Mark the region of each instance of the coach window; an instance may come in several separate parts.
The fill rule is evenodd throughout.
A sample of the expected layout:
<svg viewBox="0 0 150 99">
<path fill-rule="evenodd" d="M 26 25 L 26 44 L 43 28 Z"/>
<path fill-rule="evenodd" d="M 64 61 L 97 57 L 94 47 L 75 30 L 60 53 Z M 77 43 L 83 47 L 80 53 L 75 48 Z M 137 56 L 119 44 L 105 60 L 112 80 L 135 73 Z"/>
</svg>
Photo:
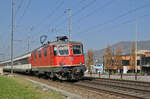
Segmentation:
<svg viewBox="0 0 150 99">
<path fill-rule="evenodd" d="M 44 56 L 47 56 L 47 49 L 44 49 Z"/>
<path fill-rule="evenodd" d="M 41 51 L 39 51 L 38 53 L 39 55 L 39 59 L 41 56 Z"/>
<path fill-rule="evenodd" d="M 10 62 L 6 64 L 10 65 L 8 66 L 11 66 L 11 62 Z"/>
<path fill-rule="evenodd" d="M 29 62 L 28 58 L 24 58 L 20 60 L 20 63 L 23 64 L 28 64 Z"/>
<path fill-rule="evenodd" d="M 17 60 L 13 62 L 13 65 L 18 65 L 18 61 Z"/>
<path fill-rule="evenodd" d="M 74 45 L 72 46 L 73 50 L 73 54 L 76 55 L 82 54 L 82 49 L 81 45 Z"/>
</svg>

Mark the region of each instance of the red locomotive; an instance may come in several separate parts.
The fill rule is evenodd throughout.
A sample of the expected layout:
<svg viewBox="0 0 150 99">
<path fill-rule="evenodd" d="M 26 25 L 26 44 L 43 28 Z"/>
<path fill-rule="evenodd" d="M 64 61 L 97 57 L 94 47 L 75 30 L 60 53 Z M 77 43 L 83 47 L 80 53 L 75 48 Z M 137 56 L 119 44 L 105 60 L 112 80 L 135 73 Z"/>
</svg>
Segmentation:
<svg viewBox="0 0 150 99">
<path fill-rule="evenodd" d="M 85 66 L 83 49 L 83 45 L 81 42 L 69 41 L 65 38 L 67 37 L 58 37 L 56 41 L 45 44 L 39 48 L 36 49 L 30 53 L 14 58 L 14 63 L 13 70 L 17 72 L 25 72 L 34 73 L 39 75 L 43 74 L 48 76 L 51 78 L 57 78 L 63 80 L 76 80 L 81 79 L 84 75 L 84 71 L 86 70 Z M 11 62 L 10 60 L 6 60 L 8 61 L 1 62 L 1 66 L 4 66 L 4 70 L 9 71 L 11 70 Z"/>
</svg>

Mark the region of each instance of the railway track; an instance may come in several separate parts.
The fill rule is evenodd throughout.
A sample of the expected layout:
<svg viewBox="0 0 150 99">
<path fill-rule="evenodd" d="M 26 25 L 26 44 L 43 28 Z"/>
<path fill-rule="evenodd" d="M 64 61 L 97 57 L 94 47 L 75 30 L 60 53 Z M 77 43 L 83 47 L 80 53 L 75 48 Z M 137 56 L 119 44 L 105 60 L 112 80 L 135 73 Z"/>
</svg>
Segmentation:
<svg viewBox="0 0 150 99">
<path fill-rule="evenodd" d="M 98 78 L 86 77 L 86 79 L 91 80 L 92 80 L 103 83 L 106 84 L 104 83 L 117 85 L 128 87 L 127 86 L 129 87 L 136 88 L 144 89 L 145 91 L 145 89 L 150 90 L 150 82 L 136 81 L 130 80 L 126 80 L 114 79 L 102 78 Z"/>
<path fill-rule="evenodd" d="M 93 78 L 99 80 L 103 81 L 101 80 L 106 81 L 112 81 L 110 82 L 114 81 L 112 82 L 122 83 L 127 84 L 125 83 L 132 84 L 142 86 L 146 86 L 150 87 L 150 82 L 137 81 L 131 80 L 125 80 L 115 79 L 101 78 Z"/>
<path fill-rule="evenodd" d="M 99 92 L 103 92 L 111 94 L 122 97 L 127 98 L 127 97 L 130 98 L 148 99 L 150 98 L 150 83 L 144 82 L 128 81 L 121 80 L 105 79 L 95 79 L 94 77 L 94 79 L 90 81 L 86 80 L 87 81 L 82 81 L 75 83 L 73 83 L 77 86 L 83 87 L 88 89 L 93 90 L 97 93 Z"/>
<path fill-rule="evenodd" d="M 150 90 L 150 82 L 145 82 L 137 81 L 125 80 L 121 80 L 117 79 L 119 80 L 115 79 L 108 79 L 103 78 L 99 79 L 96 79 L 97 82 L 100 82 L 105 84 L 106 83 L 110 84 L 110 85 L 114 84 L 112 85 L 117 85 L 125 87 L 137 88 L 145 90 Z"/>
</svg>

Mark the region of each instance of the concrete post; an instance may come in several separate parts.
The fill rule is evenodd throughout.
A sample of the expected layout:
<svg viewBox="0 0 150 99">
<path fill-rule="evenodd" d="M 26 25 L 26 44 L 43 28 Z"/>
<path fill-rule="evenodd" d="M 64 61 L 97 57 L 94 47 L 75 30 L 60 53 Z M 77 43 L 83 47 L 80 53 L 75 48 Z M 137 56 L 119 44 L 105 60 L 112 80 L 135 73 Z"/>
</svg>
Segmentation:
<svg viewBox="0 0 150 99">
<path fill-rule="evenodd" d="M 4 67 L 0 66 L 0 75 L 3 75 L 3 68 Z"/>
</svg>

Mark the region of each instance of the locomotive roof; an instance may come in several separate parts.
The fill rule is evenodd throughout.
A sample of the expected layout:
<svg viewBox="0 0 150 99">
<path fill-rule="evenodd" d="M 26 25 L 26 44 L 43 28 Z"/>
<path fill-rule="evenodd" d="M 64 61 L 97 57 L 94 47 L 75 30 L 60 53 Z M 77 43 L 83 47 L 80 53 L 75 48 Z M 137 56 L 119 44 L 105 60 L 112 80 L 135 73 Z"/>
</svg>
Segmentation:
<svg viewBox="0 0 150 99">
<path fill-rule="evenodd" d="M 55 42 L 50 42 L 47 44 L 45 44 L 34 50 L 32 51 L 35 51 L 43 48 L 51 45 L 64 44 L 83 44 L 81 42 L 73 41 L 53 41 Z"/>
<path fill-rule="evenodd" d="M 56 41 L 54 42 L 50 42 L 50 45 L 59 44 L 83 44 L 81 42 L 73 41 Z"/>
</svg>

